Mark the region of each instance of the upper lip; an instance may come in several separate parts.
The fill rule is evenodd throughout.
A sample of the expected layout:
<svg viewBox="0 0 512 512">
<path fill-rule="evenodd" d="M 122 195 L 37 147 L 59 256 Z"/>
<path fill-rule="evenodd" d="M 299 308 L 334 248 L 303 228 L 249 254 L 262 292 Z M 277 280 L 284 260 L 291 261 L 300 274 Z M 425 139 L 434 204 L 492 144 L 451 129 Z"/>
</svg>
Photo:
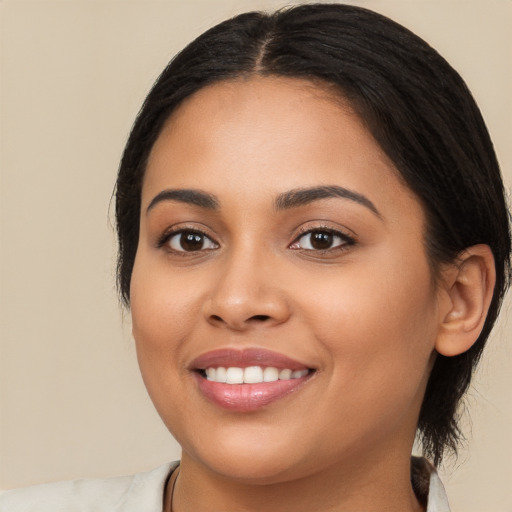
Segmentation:
<svg viewBox="0 0 512 512">
<path fill-rule="evenodd" d="M 239 367 L 243 368 L 252 366 L 275 367 L 279 369 L 289 369 L 293 370 L 312 369 L 309 366 L 282 354 L 265 349 L 255 348 L 238 349 L 230 348 L 226 348 L 207 352 L 199 356 L 192 361 L 190 365 L 190 369 L 195 370 L 202 370 L 212 367 Z"/>
</svg>

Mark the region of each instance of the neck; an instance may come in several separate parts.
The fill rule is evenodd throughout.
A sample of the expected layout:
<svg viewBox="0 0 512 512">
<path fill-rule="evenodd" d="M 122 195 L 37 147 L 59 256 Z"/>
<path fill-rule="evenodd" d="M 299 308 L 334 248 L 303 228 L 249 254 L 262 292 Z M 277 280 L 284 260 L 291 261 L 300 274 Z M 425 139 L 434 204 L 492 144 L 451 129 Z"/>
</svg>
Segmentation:
<svg viewBox="0 0 512 512">
<path fill-rule="evenodd" d="M 409 456 L 399 461 L 397 457 L 383 459 L 375 458 L 348 462 L 344 464 L 330 467 L 294 479 L 265 484 L 241 481 L 221 475 L 210 470 L 184 454 L 179 471 L 179 478 L 175 480 L 177 471 L 169 481 L 166 494 L 165 512 L 187 512 L 198 510 L 205 512 L 223 512 L 227 510 L 237 510 L 237 512 L 287 512 L 291 510 L 295 512 L 308 512 L 312 510 L 324 512 L 395 512 L 399 510 L 405 512 L 421 512 L 425 509 L 418 503 L 410 483 L 410 463 Z"/>
</svg>

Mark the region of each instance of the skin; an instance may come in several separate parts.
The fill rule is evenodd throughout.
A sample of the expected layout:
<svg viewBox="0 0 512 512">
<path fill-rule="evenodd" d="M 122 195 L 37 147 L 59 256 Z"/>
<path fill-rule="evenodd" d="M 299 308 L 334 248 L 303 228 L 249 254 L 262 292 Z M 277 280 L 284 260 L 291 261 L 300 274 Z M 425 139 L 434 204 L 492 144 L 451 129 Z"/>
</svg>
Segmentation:
<svg viewBox="0 0 512 512">
<path fill-rule="evenodd" d="M 443 287 L 435 286 L 424 246 L 425 218 L 419 201 L 398 177 L 397 171 L 348 105 L 319 86 L 301 80 L 265 77 L 220 83 L 200 90 L 173 113 L 151 152 L 143 185 L 139 243 L 131 283 L 131 307 L 138 359 L 147 389 L 162 419 L 184 449 L 173 501 L 173 512 L 238 510 L 307 511 L 422 511 L 409 484 L 409 460 L 420 407 L 438 338 L 451 304 Z M 278 352 L 314 368 L 316 373 L 295 392 L 250 414 L 230 411 L 213 404 L 201 394 L 190 361 L 206 352 L 222 348 L 264 348 Z M 336 185 L 366 197 L 379 213 L 351 198 L 327 197 L 295 208 L 275 209 L 275 197 L 292 189 Z M 147 208 L 158 194 L 167 189 L 198 189 L 216 197 L 218 208 L 214 210 L 176 200 L 162 200 Z M 206 234 L 203 250 L 179 251 L 179 235 L 159 244 L 168 229 L 198 229 Z M 341 232 L 330 250 L 312 250 L 306 230 Z"/>
</svg>

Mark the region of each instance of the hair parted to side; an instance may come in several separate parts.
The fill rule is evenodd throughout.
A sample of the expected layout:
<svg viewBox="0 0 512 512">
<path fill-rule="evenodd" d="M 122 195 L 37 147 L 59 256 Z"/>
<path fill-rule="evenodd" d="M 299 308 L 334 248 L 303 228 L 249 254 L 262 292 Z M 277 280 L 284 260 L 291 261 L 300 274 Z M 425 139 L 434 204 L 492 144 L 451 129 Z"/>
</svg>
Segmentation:
<svg viewBox="0 0 512 512">
<path fill-rule="evenodd" d="M 418 427 L 424 453 L 438 464 L 447 448 L 456 451 L 459 436 L 457 407 L 470 382 L 472 374 L 496 319 L 510 278 L 510 245 L 509 217 L 499 168 L 490 138 L 479 110 L 462 78 L 434 49 L 408 30 L 384 16 L 362 8 L 339 4 L 306 4 L 267 14 L 255 12 L 243 14 L 219 24 L 196 39 L 172 60 L 159 77 L 145 101 L 134 124 L 121 161 L 116 187 L 116 216 L 119 248 L 118 265 L 118 284 L 122 301 L 129 306 L 130 281 L 138 243 L 142 183 L 148 156 L 166 120 L 183 100 L 205 86 L 220 81 L 255 75 L 296 77 L 333 85 L 340 96 L 348 100 L 396 167 L 404 180 L 422 203 L 427 219 L 426 247 L 435 276 L 440 263 L 453 261 L 460 252 L 474 244 L 488 244 L 494 254 L 497 277 L 493 298 L 482 333 L 470 350 L 453 358 L 438 355 L 429 380 L 420 415 Z"/>
</svg>

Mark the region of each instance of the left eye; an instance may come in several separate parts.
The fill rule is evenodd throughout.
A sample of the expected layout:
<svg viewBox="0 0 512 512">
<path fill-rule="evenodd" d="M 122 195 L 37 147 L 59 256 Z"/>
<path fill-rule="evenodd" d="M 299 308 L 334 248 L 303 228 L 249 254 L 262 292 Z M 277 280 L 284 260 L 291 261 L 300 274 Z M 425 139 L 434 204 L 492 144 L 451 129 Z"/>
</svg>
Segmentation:
<svg viewBox="0 0 512 512">
<path fill-rule="evenodd" d="M 341 234 L 335 232 L 324 230 L 316 230 L 305 233 L 292 244 L 291 248 L 296 249 L 312 250 L 316 251 L 327 250 L 342 246 L 351 243 L 351 240 L 347 237 Z"/>
<path fill-rule="evenodd" d="M 213 249 L 215 249 L 219 246 L 203 233 L 187 230 L 189 231 L 181 231 L 176 233 L 169 238 L 167 243 L 172 250 L 179 252 L 190 252 Z"/>
</svg>

